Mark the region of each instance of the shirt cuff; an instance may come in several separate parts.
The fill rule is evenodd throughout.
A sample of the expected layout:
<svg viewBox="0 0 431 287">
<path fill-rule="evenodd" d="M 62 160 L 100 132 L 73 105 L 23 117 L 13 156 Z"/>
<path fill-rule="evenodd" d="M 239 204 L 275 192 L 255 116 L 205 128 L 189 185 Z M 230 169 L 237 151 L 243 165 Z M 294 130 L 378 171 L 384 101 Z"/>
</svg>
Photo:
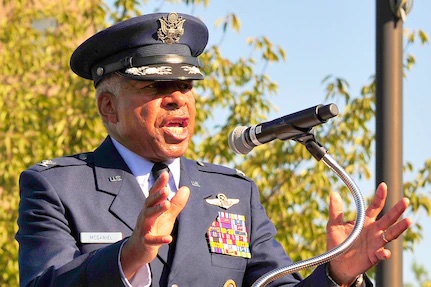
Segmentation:
<svg viewBox="0 0 431 287">
<path fill-rule="evenodd" d="M 124 245 L 127 240 L 127 238 L 121 245 L 119 250 L 118 259 L 118 264 L 121 276 L 124 286 L 131 287 L 150 287 L 151 285 L 151 272 L 149 264 L 146 264 L 139 269 L 131 279 L 130 281 L 127 279 L 123 271 L 121 263 L 121 252 Z"/>
<path fill-rule="evenodd" d="M 363 274 L 360 274 L 356 279 L 354 283 L 350 286 L 353 287 L 364 287 L 366 286 L 365 281 L 363 278 Z M 340 287 L 332 278 L 329 274 L 329 266 L 327 263 L 326 268 L 326 275 L 330 287 Z"/>
</svg>

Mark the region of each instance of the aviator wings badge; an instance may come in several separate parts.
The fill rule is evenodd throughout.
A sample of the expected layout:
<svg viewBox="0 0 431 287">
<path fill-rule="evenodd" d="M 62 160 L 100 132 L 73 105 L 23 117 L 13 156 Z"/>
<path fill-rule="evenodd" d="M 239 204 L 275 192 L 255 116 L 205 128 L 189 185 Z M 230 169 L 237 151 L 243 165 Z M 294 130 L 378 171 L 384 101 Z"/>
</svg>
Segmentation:
<svg viewBox="0 0 431 287">
<path fill-rule="evenodd" d="M 206 202 L 212 205 L 215 205 L 223 208 L 227 210 L 227 209 L 236 204 L 239 203 L 239 199 L 231 199 L 227 198 L 225 194 L 221 193 L 219 193 L 216 197 L 215 199 L 206 199 Z"/>
</svg>

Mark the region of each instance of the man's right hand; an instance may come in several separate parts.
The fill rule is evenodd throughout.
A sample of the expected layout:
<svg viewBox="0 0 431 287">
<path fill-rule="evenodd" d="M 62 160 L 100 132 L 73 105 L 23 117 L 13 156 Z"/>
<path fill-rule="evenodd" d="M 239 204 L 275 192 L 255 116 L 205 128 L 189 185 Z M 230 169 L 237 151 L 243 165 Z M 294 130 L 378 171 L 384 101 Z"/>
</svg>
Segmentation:
<svg viewBox="0 0 431 287">
<path fill-rule="evenodd" d="M 169 202 L 168 200 L 169 192 L 167 186 L 169 179 L 169 172 L 163 172 L 153 185 L 149 191 L 149 196 L 145 201 L 144 206 L 139 215 L 137 221 L 136 226 L 131 236 L 123 246 L 120 258 L 123 271 L 129 281 L 142 266 L 151 262 L 157 255 L 159 248 L 164 244 L 169 244 L 172 240 L 171 232 L 172 232 L 176 218 L 185 206 L 188 200 L 190 192 L 189 188 L 184 186 L 178 189 L 176 193 Z"/>
</svg>

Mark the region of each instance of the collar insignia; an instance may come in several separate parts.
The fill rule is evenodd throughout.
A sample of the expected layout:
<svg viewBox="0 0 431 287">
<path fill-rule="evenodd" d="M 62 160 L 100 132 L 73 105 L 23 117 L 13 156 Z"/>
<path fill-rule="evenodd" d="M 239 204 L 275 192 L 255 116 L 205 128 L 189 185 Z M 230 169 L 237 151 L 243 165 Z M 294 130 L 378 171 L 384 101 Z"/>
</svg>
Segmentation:
<svg viewBox="0 0 431 287">
<path fill-rule="evenodd" d="M 120 175 L 117 175 L 109 177 L 109 181 L 112 182 L 117 182 L 122 181 L 122 177 Z"/>
<path fill-rule="evenodd" d="M 239 203 L 239 199 L 230 199 L 226 197 L 227 196 L 222 193 L 219 193 L 216 197 L 215 199 L 206 199 L 206 202 L 209 204 L 221 207 L 227 210 L 227 209 L 236 204 Z"/>
<path fill-rule="evenodd" d="M 158 29 L 157 34 L 159 38 L 163 43 L 168 44 L 178 43 L 181 37 L 184 33 L 183 25 L 186 20 L 181 17 L 179 17 L 177 13 L 170 13 L 167 17 L 163 17 L 159 19 L 161 27 Z"/>
<path fill-rule="evenodd" d="M 199 182 L 197 181 L 191 181 L 192 186 L 199 187 L 200 187 Z"/>
</svg>

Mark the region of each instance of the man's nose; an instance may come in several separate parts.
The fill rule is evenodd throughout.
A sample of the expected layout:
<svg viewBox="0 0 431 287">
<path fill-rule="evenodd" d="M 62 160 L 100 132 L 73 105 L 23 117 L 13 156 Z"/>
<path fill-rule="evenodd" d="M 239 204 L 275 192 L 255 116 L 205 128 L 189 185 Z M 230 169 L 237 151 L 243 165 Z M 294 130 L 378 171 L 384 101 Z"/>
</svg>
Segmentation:
<svg viewBox="0 0 431 287">
<path fill-rule="evenodd" d="M 177 89 L 172 89 L 171 91 L 167 92 L 165 96 L 163 98 L 163 105 L 168 108 L 172 109 L 176 109 L 184 106 L 187 100 L 187 94 L 186 94 L 181 91 Z"/>
</svg>

